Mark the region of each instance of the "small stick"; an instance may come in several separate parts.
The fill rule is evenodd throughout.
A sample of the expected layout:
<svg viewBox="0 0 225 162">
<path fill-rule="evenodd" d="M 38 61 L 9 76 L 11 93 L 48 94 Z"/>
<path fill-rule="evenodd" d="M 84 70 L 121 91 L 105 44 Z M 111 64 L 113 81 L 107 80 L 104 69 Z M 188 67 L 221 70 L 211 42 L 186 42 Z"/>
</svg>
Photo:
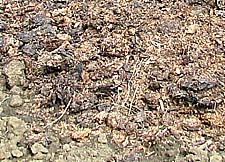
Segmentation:
<svg viewBox="0 0 225 162">
<path fill-rule="evenodd" d="M 132 82 L 132 80 L 139 71 L 141 67 L 142 63 L 142 59 L 141 61 L 139 61 L 140 64 L 138 68 L 137 65 L 138 67 L 138 61 L 135 65 L 134 70 L 130 79 L 129 78 L 128 86 L 128 90 L 126 94 L 126 97 L 122 104 L 122 106 L 125 106 L 125 102 L 126 104 L 128 100 L 130 95 L 131 90 L 131 86 L 130 83 L 134 84 Z"/>
<path fill-rule="evenodd" d="M 161 110 L 163 113 L 165 110 L 165 106 L 164 108 L 163 100 L 160 99 L 159 102 Z"/>
<path fill-rule="evenodd" d="M 72 99 L 71 97 L 64 111 L 57 119 L 50 123 L 45 126 L 44 129 L 56 123 L 64 116 L 68 109 L 72 101 Z"/>
<path fill-rule="evenodd" d="M 129 115 L 131 113 L 132 105 L 135 99 L 138 88 L 138 86 L 137 86 L 134 93 L 133 97 L 131 101 L 129 111 Z"/>
</svg>

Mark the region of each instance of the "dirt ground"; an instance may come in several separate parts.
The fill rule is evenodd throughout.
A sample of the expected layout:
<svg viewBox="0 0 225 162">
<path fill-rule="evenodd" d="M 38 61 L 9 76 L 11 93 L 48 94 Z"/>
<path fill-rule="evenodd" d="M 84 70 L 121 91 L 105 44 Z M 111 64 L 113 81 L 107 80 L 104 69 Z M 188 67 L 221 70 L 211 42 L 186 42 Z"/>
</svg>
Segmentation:
<svg viewBox="0 0 225 162">
<path fill-rule="evenodd" d="M 33 162 L 46 161 L 63 162 L 84 161 L 88 162 L 117 161 L 124 162 L 139 161 L 146 162 L 151 161 L 156 162 L 169 161 L 182 162 L 186 161 L 219 162 L 225 161 L 225 69 L 225 1 L 181 0 L 122 0 L 118 1 L 104 0 L 28 0 L 0 0 L 0 148 L 0 160 L 6 162 L 10 161 Z"/>
</svg>

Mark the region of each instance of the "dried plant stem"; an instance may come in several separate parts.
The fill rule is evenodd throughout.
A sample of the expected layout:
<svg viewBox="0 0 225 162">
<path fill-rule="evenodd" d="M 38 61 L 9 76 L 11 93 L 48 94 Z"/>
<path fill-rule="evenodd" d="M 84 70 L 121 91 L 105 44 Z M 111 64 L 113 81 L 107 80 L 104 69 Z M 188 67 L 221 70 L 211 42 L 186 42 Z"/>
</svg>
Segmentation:
<svg viewBox="0 0 225 162">
<path fill-rule="evenodd" d="M 132 107 L 132 105 L 136 97 L 137 89 L 138 91 L 139 86 L 137 86 L 135 90 L 134 94 L 131 101 L 129 109 L 129 114 L 130 114 Z"/>
<path fill-rule="evenodd" d="M 72 101 L 72 99 L 71 97 L 64 111 L 63 112 L 57 119 L 50 123 L 45 126 L 44 128 L 46 128 L 50 126 L 51 126 L 56 123 L 60 120 L 62 120 L 60 119 L 64 116 L 68 109 Z"/>
<path fill-rule="evenodd" d="M 131 85 L 132 83 L 133 85 L 132 80 L 136 78 L 140 69 L 142 64 L 142 60 L 138 62 L 135 64 L 135 65 L 133 73 L 131 77 L 128 82 L 128 90 L 126 94 L 125 100 L 123 101 L 122 106 L 125 106 L 125 102 L 126 104 L 128 100 L 130 95 L 131 89 Z M 139 67 L 137 67 L 138 65 L 139 63 Z"/>
</svg>

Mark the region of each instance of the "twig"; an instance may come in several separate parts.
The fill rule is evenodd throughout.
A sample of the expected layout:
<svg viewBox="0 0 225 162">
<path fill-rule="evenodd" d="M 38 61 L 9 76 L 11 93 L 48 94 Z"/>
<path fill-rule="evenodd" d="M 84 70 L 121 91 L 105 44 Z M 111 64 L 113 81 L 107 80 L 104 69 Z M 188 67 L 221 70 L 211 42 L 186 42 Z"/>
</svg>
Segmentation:
<svg viewBox="0 0 225 162">
<path fill-rule="evenodd" d="M 165 106 L 164 108 L 163 100 L 160 99 L 159 102 L 161 110 L 163 113 L 165 110 Z"/>
<path fill-rule="evenodd" d="M 72 99 L 71 97 L 64 111 L 57 119 L 50 123 L 45 126 L 44 129 L 56 123 L 64 116 L 68 109 L 72 101 Z"/>
<path fill-rule="evenodd" d="M 136 97 L 137 89 L 138 91 L 138 86 L 137 86 L 134 93 L 133 97 L 131 101 L 129 111 L 129 115 L 131 113 L 132 105 Z"/>
<path fill-rule="evenodd" d="M 141 67 L 142 63 L 142 60 L 138 62 L 135 64 L 134 70 L 131 77 L 128 82 L 128 90 L 126 94 L 126 96 L 122 104 L 122 106 L 126 106 L 125 105 L 127 102 L 129 98 L 131 90 L 131 84 L 133 84 L 132 81 L 133 78 L 135 78 L 135 76 L 138 77 L 136 75 L 139 71 Z M 139 67 L 137 67 L 139 62 L 139 65 L 140 63 Z"/>
</svg>

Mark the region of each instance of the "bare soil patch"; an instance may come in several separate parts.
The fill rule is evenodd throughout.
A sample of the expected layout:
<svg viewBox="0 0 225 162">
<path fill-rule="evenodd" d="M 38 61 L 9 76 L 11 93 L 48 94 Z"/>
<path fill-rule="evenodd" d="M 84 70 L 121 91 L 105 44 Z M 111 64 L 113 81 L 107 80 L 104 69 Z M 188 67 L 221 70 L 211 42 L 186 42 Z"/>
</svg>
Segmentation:
<svg viewBox="0 0 225 162">
<path fill-rule="evenodd" d="M 224 6 L 222 1 L 161 1 L 111 1 L 107 0 L 83 1 L 64 0 L 24 1 L 7 0 L 0 3 L 0 76 L 0 96 L 1 102 L 0 117 L 1 132 L 0 137 L 2 146 L 13 145 L 5 150 L 8 154 L 0 153 L 0 160 L 8 160 L 79 161 L 201 161 L 225 161 L 224 146 L 225 120 L 224 116 L 225 82 L 225 27 Z M 16 125 L 17 121 L 25 124 L 27 128 Z M 15 133 L 14 129 L 23 129 L 22 133 Z M 12 141 L 13 134 L 17 137 L 17 141 Z"/>
</svg>

